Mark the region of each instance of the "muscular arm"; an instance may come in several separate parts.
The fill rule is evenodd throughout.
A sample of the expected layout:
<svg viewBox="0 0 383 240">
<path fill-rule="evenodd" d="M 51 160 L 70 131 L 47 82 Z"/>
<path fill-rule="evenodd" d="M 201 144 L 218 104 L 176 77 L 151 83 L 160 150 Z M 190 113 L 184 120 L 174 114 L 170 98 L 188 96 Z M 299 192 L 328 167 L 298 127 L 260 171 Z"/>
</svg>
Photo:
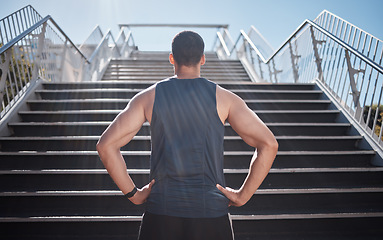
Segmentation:
<svg viewBox="0 0 383 240">
<path fill-rule="evenodd" d="M 120 148 L 129 143 L 140 129 L 145 121 L 150 118 L 147 116 L 150 109 L 150 105 L 151 101 L 154 97 L 154 89 L 149 89 L 138 94 L 132 99 L 124 110 L 119 114 L 117 116 L 101 136 L 96 147 L 102 161 L 109 174 L 121 191 L 125 194 L 131 191 L 135 185 L 128 173 L 127 170 L 126 164 L 120 151 Z M 138 190 L 138 191 L 130 200 L 137 205 L 143 203 L 149 194 L 152 186 L 154 182 L 152 182 L 143 188 Z"/>
<path fill-rule="evenodd" d="M 271 167 L 278 150 L 278 144 L 273 134 L 251 109 L 249 109 L 243 100 L 234 94 L 221 88 L 217 90 L 217 96 L 218 110 L 221 116 L 229 122 L 231 126 L 245 142 L 258 149 L 255 151 L 251 161 L 248 174 L 241 187 L 239 190 L 234 190 L 230 188 L 224 188 L 219 185 L 216 186 L 230 199 L 230 205 L 237 206 L 242 206 L 248 201 L 259 187 L 268 173 Z"/>
</svg>

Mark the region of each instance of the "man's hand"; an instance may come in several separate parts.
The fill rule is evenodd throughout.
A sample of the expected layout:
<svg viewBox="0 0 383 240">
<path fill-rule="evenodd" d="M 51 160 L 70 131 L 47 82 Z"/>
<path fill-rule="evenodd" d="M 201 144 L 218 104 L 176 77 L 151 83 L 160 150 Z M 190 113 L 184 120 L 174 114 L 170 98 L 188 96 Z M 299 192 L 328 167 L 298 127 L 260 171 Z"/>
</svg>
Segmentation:
<svg viewBox="0 0 383 240">
<path fill-rule="evenodd" d="M 137 191 L 134 195 L 133 197 L 129 198 L 129 200 L 133 203 L 137 205 L 143 204 L 149 196 L 153 185 L 155 182 L 154 178 L 150 183 L 146 185 L 142 188 L 141 189 L 137 189 Z"/>
<path fill-rule="evenodd" d="M 243 198 L 241 194 L 240 190 L 235 190 L 231 188 L 228 187 L 224 188 L 221 185 L 217 184 L 216 186 L 229 200 L 229 206 L 234 206 L 239 207 L 244 205 L 250 199 L 241 199 Z"/>
</svg>

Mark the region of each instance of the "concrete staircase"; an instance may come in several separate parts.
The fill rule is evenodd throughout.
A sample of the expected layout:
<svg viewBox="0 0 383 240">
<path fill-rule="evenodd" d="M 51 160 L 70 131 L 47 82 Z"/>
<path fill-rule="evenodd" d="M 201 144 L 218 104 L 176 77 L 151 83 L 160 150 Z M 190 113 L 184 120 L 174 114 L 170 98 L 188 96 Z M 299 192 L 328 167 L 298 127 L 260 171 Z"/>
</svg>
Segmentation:
<svg viewBox="0 0 383 240">
<path fill-rule="evenodd" d="M 121 194 L 104 169 L 95 149 L 98 138 L 110 122 L 137 92 L 173 74 L 171 65 L 167 62 L 167 53 L 137 52 L 128 60 L 112 60 L 102 82 L 66 83 L 43 83 L 28 100 L 24 109 L 18 112 L 21 121 L 8 123 L 13 135 L 0 137 L 0 239 L 136 239 L 144 206 L 134 206 Z M 236 239 L 381 239 L 383 232 L 383 168 L 373 167 L 369 163 L 376 153 L 365 145 L 364 140 L 318 87 L 314 84 L 295 85 L 291 84 L 253 84 L 239 61 L 220 61 L 210 52 L 202 69 L 202 76 L 210 79 L 241 96 L 275 134 L 280 146 L 277 157 L 269 175 L 251 200 L 242 208 L 231 208 Z M 226 124 L 225 145 L 225 170 L 227 185 L 235 188 L 239 187 L 246 175 L 253 149 L 244 143 L 230 127 Z M 144 124 L 137 137 L 122 149 L 129 171 L 139 187 L 148 182 L 150 147 L 150 132 L 148 124 Z"/>
</svg>

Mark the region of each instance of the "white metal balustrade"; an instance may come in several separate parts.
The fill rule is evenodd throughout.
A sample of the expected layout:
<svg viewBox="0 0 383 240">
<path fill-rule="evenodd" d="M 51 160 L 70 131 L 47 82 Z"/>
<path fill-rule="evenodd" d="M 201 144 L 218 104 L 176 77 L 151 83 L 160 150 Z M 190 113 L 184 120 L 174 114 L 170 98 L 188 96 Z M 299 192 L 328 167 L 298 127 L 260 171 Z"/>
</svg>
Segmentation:
<svg viewBox="0 0 383 240">
<path fill-rule="evenodd" d="M 25 93 L 32 86 L 40 79 L 54 82 L 67 81 L 95 81 L 100 79 L 108 64 L 112 58 L 127 57 L 131 51 L 135 48 L 133 39 L 130 31 L 126 28 L 121 28 L 116 42 L 109 30 L 99 41 L 92 52 L 86 51 L 82 52 L 70 39 L 49 15 L 43 18 L 30 6 L 28 6 L 0 20 L 1 31 L 0 56 L 0 97 L 1 101 L 0 112 L 1 110 L 0 119 L 2 119 Z M 88 41 L 81 46 L 87 48 Z"/>
<path fill-rule="evenodd" d="M 0 34 L 1 46 L 5 44 L 18 36 L 23 32 L 35 24 L 42 19 L 41 15 L 31 6 L 29 5 L 7 16 L 0 20 Z"/>
<path fill-rule="evenodd" d="M 325 90 L 339 108 L 343 110 L 346 116 L 366 138 L 376 151 L 383 157 L 383 143 L 382 139 L 383 127 L 381 127 L 383 111 L 383 69 L 382 65 L 383 51 L 383 42 L 339 17 L 324 10 L 314 21 L 305 20 L 280 48 L 270 55 L 267 50 L 270 50 L 263 38 L 253 26 L 250 31 L 251 34 L 247 34 L 242 30 L 240 35 L 232 48 L 228 50 L 223 58 L 236 57 L 240 59 L 255 82 L 285 83 L 304 83 L 316 81 L 321 88 Z M 228 37 L 219 37 L 220 40 L 217 45 L 217 49 L 225 49 L 229 45 L 233 45 L 233 41 Z M 232 54 L 236 50 L 236 55 Z M 374 163 L 379 165 L 383 163 Z"/>
</svg>

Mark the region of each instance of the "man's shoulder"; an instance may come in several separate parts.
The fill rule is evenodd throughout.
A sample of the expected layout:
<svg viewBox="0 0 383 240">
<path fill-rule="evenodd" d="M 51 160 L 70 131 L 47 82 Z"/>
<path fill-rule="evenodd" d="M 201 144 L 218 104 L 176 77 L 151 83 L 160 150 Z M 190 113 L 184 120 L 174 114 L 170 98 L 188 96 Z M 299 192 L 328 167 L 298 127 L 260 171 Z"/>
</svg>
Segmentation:
<svg viewBox="0 0 383 240">
<path fill-rule="evenodd" d="M 224 97 L 229 98 L 234 96 L 232 95 L 236 95 L 233 92 L 223 87 L 218 84 L 217 85 L 217 94 L 222 95 Z"/>
<path fill-rule="evenodd" d="M 156 83 L 141 91 L 137 94 L 134 96 L 132 100 L 141 104 L 143 104 L 145 105 L 153 99 L 154 99 L 156 84 L 158 83 Z"/>
<path fill-rule="evenodd" d="M 222 87 L 218 85 L 217 86 L 216 93 L 217 99 L 222 105 L 227 106 L 235 106 L 236 104 L 240 104 L 245 101 L 233 92 Z"/>
</svg>

